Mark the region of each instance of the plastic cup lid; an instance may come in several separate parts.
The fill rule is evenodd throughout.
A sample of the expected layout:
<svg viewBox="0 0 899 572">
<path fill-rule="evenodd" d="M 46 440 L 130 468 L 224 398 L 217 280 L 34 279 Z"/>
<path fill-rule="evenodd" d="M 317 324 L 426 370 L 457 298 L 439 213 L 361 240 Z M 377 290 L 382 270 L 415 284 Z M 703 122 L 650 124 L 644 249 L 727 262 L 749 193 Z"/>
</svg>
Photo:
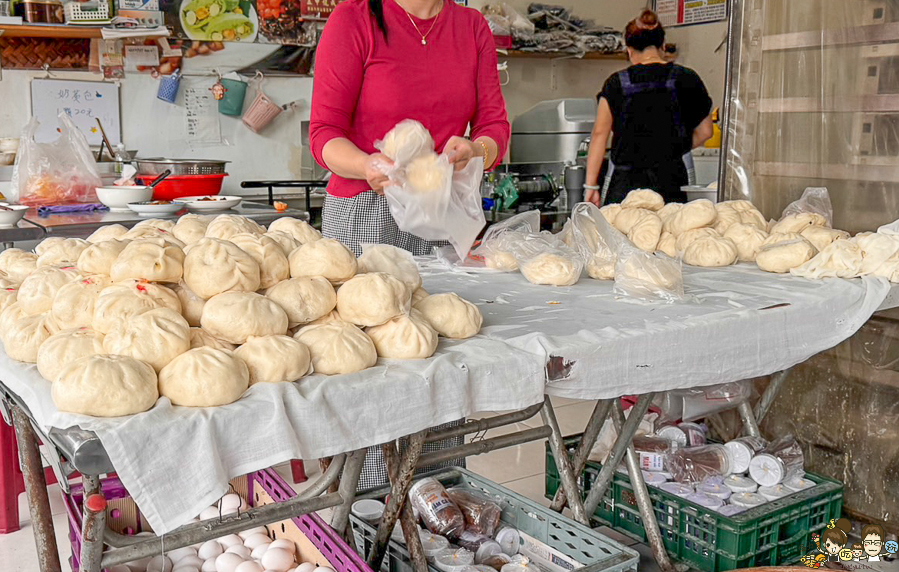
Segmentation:
<svg viewBox="0 0 899 572">
<path fill-rule="evenodd" d="M 492 540 L 483 542 L 478 548 L 474 555 L 475 562 L 480 563 L 491 556 L 502 553 L 502 547 L 495 541 Z"/>
<path fill-rule="evenodd" d="M 751 493 L 756 492 L 758 485 L 751 479 L 741 475 L 731 475 L 724 479 L 723 484 L 727 487 L 734 493 L 738 493 L 747 492 Z"/>
<path fill-rule="evenodd" d="M 787 478 L 783 483 L 784 486 L 792 491 L 801 491 L 816 486 L 815 482 L 798 475 Z"/>
<path fill-rule="evenodd" d="M 351 506 L 351 513 L 364 520 L 375 520 L 381 517 L 386 507 L 382 502 L 372 499 L 363 499 L 353 503 Z"/>
<path fill-rule="evenodd" d="M 731 504 L 745 508 L 752 508 L 766 503 L 768 499 L 757 493 L 752 493 L 745 492 L 741 493 L 735 493 L 729 499 Z"/>
<path fill-rule="evenodd" d="M 752 458 L 749 468 L 749 472 L 752 479 L 761 486 L 774 486 L 782 481 L 784 477 L 784 469 L 782 461 L 778 458 L 772 455 L 763 453 Z"/>
<path fill-rule="evenodd" d="M 724 503 L 722 500 L 701 492 L 697 492 L 687 496 L 686 500 L 693 502 L 707 508 L 714 509 L 720 508 Z"/>
<path fill-rule="evenodd" d="M 725 447 L 731 454 L 733 458 L 732 468 L 734 473 L 745 473 L 748 469 L 754 453 L 748 445 L 739 441 L 730 441 L 725 443 Z"/>
<path fill-rule="evenodd" d="M 656 431 L 656 435 L 676 442 L 680 445 L 686 446 L 687 442 L 687 436 L 685 432 L 677 426 L 669 425 L 660 428 Z"/>
<path fill-rule="evenodd" d="M 763 486 L 758 488 L 758 493 L 769 500 L 775 500 L 791 494 L 793 491 L 781 484 L 771 486 Z"/>
<path fill-rule="evenodd" d="M 723 485 L 725 478 L 724 476 L 715 475 L 713 476 L 709 476 L 703 479 L 702 484 L 708 484 Z"/>
<path fill-rule="evenodd" d="M 648 485 L 657 486 L 668 481 L 665 476 L 658 472 L 642 471 L 645 483 Z"/>
<path fill-rule="evenodd" d="M 740 513 L 745 511 L 747 508 L 731 504 L 730 504 L 720 507 L 717 512 L 725 516 L 732 516 Z"/>
<path fill-rule="evenodd" d="M 439 552 L 434 558 L 434 562 L 435 566 L 448 572 L 452 571 L 464 566 L 469 566 L 474 564 L 474 554 L 467 550 L 460 548 L 456 549 L 452 548 L 448 548 Z"/>
<path fill-rule="evenodd" d="M 712 482 L 705 482 L 698 487 L 698 492 L 703 493 L 723 501 L 727 500 L 732 495 L 732 491 L 724 485 Z"/>
<path fill-rule="evenodd" d="M 495 533 L 495 539 L 499 544 L 503 552 L 507 555 L 512 556 L 518 553 L 520 542 L 520 535 L 518 530 L 510 527 L 504 527 Z"/>
<path fill-rule="evenodd" d="M 667 482 L 662 484 L 657 488 L 680 497 L 686 497 L 689 495 L 694 493 L 693 487 L 686 484 L 675 482 Z"/>
</svg>

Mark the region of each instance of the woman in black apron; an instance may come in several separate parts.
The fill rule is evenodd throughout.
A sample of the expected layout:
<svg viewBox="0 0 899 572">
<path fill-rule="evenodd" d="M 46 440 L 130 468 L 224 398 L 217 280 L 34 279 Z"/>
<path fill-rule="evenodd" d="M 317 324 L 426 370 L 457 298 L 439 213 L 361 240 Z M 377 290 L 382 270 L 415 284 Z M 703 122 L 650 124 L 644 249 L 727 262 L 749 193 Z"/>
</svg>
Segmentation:
<svg viewBox="0 0 899 572">
<path fill-rule="evenodd" d="M 598 205 L 621 202 L 631 189 L 648 188 L 659 192 L 667 202 L 685 202 L 687 197 L 679 188 L 689 182 L 682 156 L 712 137 L 712 123 L 709 115 L 712 103 L 704 84 L 696 73 L 687 68 L 665 61 L 661 51 L 665 38 L 665 33 L 654 12 L 645 9 L 638 18 L 629 22 L 625 30 L 625 39 L 631 66 L 607 79 L 598 97 L 597 116 L 592 135 L 587 164 L 586 200 Z M 615 166 L 605 201 L 601 195 L 598 180 L 610 132 L 613 136 L 611 158 Z"/>
</svg>

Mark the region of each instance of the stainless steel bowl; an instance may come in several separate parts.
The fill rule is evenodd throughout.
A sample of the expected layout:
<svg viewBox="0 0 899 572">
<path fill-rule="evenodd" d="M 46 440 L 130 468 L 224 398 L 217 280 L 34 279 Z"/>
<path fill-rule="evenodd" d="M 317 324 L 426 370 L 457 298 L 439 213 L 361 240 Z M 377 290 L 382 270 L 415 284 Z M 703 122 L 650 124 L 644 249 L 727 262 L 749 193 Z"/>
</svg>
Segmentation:
<svg viewBox="0 0 899 572">
<path fill-rule="evenodd" d="M 171 175 L 204 175 L 221 174 L 225 173 L 225 166 L 230 161 L 225 161 L 193 159 L 140 158 L 135 160 L 137 170 L 139 175 L 158 175 L 167 170 L 171 170 Z"/>
</svg>

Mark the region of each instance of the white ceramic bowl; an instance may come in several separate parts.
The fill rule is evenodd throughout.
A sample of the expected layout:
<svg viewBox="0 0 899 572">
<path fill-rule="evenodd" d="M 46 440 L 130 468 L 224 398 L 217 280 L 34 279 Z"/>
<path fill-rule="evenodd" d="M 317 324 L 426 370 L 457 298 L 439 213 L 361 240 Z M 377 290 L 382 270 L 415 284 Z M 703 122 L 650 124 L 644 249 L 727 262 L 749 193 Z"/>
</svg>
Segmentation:
<svg viewBox="0 0 899 572">
<path fill-rule="evenodd" d="M 108 187 L 100 187 L 96 188 L 98 199 L 113 212 L 131 212 L 128 206 L 129 203 L 134 203 L 147 201 L 151 200 L 153 193 L 153 188 L 146 186 L 112 186 Z"/>
<path fill-rule="evenodd" d="M 15 154 L 18 150 L 20 141 L 19 138 L 0 138 L 0 153 L 11 153 Z"/>
<path fill-rule="evenodd" d="M 29 208 L 24 205 L 10 205 L 7 203 L 0 203 L 0 205 L 14 210 L 6 211 L 8 210 L 0 210 L 0 228 L 11 228 L 16 226 L 19 221 L 23 218 Z"/>
<path fill-rule="evenodd" d="M 243 198 L 238 196 L 214 195 L 208 196 L 191 196 L 174 199 L 175 201 L 184 204 L 190 211 L 218 211 L 230 209 L 240 204 Z"/>
<path fill-rule="evenodd" d="M 151 201 L 144 201 L 146 202 L 130 203 L 128 205 L 129 209 L 140 215 L 146 216 L 167 215 L 173 214 L 180 210 L 184 209 L 184 205 L 179 203 L 175 203 L 155 204 Z"/>
</svg>

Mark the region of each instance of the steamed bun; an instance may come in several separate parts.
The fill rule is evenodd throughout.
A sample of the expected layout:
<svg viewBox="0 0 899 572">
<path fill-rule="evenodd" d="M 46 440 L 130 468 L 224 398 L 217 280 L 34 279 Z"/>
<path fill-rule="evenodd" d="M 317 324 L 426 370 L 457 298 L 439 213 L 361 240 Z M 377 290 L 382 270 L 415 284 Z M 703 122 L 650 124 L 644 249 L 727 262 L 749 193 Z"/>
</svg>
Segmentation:
<svg viewBox="0 0 899 572">
<path fill-rule="evenodd" d="M 817 249 L 808 241 L 801 237 L 796 239 L 775 243 L 761 248 L 756 257 L 756 263 L 761 270 L 776 273 L 785 273 L 807 262 L 817 254 Z"/>
<path fill-rule="evenodd" d="M 0 252 L 0 271 L 12 281 L 20 283 L 30 274 L 36 269 L 37 265 L 38 256 L 33 253 L 27 252 L 17 248 L 10 248 Z"/>
<path fill-rule="evenodd" d="M 224 240 L 228 240 L 236 234 L 244 233 L 261 234 L 265 233 L 265 228 L 253 221 L 243 216 L 222 214 L 218 216 L 209 223 L 206 230 L 205 237 Z"/>
<path fill-rule="evenodd" d="M 260 289 L 266 289 L 289 277 L 289 265 L 287 257 L 279 245 L 269 237 L 250 233 L 239 233 L 229 239 L 253 258 L 260 266 Z"/>
<path fill-rule="evenodd" d="M 181 216 L 171 231 L 175 237 L 186 245 L 189 245 L 197 242 L 204 237 L 210 222 L 209 218 L 205 216 L 190 213 Z"/>
<path fill-rule="evenodd" d="M 658 193 L 650 189 L 637 189 L 629 192 L 621 204 L 622 208 L 642 208 L 654 211 L 660 211 L 664 205 L 664 198 Z"/>
<path fill-rule="evenodd" d="M 463 339 L 476 335 L 480 329 L 484 318 L 477 306 L 453 293 L 431 295 L 418 302 L 415 308 L 419 310 L 426 321 L 441 335 L 448 338 Z"/>
<path fill-rule="evenodd" d="M 422 124 L 417 121 L 407 119 L 400 122 L 385 135 L 380 145 L 381 151 L 393 161 L 404 164 L 416 157 L 434 150 L 434 142 L 429 132 Z"/>
<path fill-rule="evenodd" d="M 235 351 L 235 355 L 246 363 L 249 373 L 249 384 L 292 382 L 309 373 L 311 362 L 310 350 L 302 343 L 284 334 L 251 338 Z"/>
<path fill-rule="evenodd" d="M 181 280 L 183 272 L 183 264 L 185 256 L 182 249 L 160 238 L 147 238 L 132 241 L 121 252 L 111 267 L 110 275 L 115 282 L 131 279 L 146 280 L 154 282 L 176 283 Z"/>
<path fill-rule="evenodd" d="M 270 238 L 277 243 L 287 257 L 295 250 L 303 244 L 292 235 L 290 233 L 283 231 L 272 231 L 270 230 L 263 235 Z"/>
<path fill-rule="evenodd" d="M 182 281 L 169 287 L 176 294 L 180 302 L 182 315 L 186 319 L 190 326 L 199 327 L 203 308 L 206 301 L 198 296 L 186 286 L 187 285 Z"/>
<path fill-rule="evenodd" d="M 85 249 L 80 255 L 76 265 L 79 270 L 87 274 L 95 274 L 110 275 L 113 265 L 123 250 L 130 244 L 130 240 L 109 239 L 109 240 L 95 242 Z"/>
<path fill-rule="evenodd" d="M 403 282 L 413 292 L 422 286 L 422 280 L 416 262 L 409 251 L 390 245 L 367 245 L 363 247 L 363 253 L 357 260 L 359 273 L 383 272 L 391 275 Z"/>
<path fill-rule="evenodd" d="M 95 302 L 92 324 L 93 329 L 105 334 L 110 332 L 119 322 L 129 320 L 133 317 L 153 309 L 166 308 L 181 313 L 181 304 L 177 295 L 170 289 L 163 286 L 146 282 L 133 280 L 114 284 L 102 290 Z"/>
<path fill-rule="evenodd" d="M 231 291 L 246 292 L 254 292 L 259 289 L 261 280 L 260 268 L 255 259 L 231 242 L 214 238 L 204 238 L 191 246 L 184 259 L 184 281 L 189 288 L 201 298 L 208 299 L 218 294 Z"/>
<path fill-rule="evenodd" d="M 77 328 L 64 330 L 49 337 L 39 348 L 36 362 L 39 373 L 47 380 L 51 382 L 55 381 L 61 371 L 71 363 L 85 356 L 98 355 L 106 353 L 103 346 L 104 335 L 89 328 Z"/>
<path fill-rule="evenodd" d="M 379 357 L 391 359 L 424 359 L 430 357 L 435 352 L 438 342 L 438 334 L 418 310 L 412 309 L 410 313 L 398 316 L 381 325 L 367 328 L 366 332 L 373 342 Z"/>
<path fill-rule="evenodd" d="M 357 271 L 357 261 L 353 253 L 345 246 L 337 240 L 324 238 L 320 240 L 307 243 L 290 254 L 289 260 L 291 277 L 316 276 L 322 276 L 327 279 L 333 284 L 341 284 L 354 276 Z"/>
<path fill-rule="evenodd" d="M 344 320 L 359 326 L 378 326 L 407 311 L 410 307 L 411 293 L 403 283 L 389 274 L 377 272 L 357 275 L 341 286 L 337 293 L 337 311 Z"/>
<path fill-rule="evenodd" d="M 337 296 L 333 287 L 329 281 L 319 276 L 294 278 L 283 281 L 268 289 L 265 296 L 279 305 L 287 314 L 290 328 L 311 322 L 329 313 L 337 306 Z"/>
<path fill-rule="evenodd" d="M 447 160 L 434 153 L 430 153 L 413 159 L 406 168 L 405 174 L 407 182 L 413 190 L 421 193 L 430 192 L 442 192 L 447 186 L 452 176 L 453 169 Z"/>
<path fill-rule="evenodd" d="M 41 253 L 36 263 L 38 267 L 60 265 L 74 265 L 83 251 L 91 244 L 82 239 L 76 238 L 66 238 L 55 243 Z"/>
<path fill-rule="evenodd" d="M 121 224 L 112 224 L 110 225 L 105 225 L 100 227 L 87 237 L 86 241 L 90 243 L 96 243 L 119 238 L 123 236 L 129 230 Z"/>
<path fill-rule="evenodd" d="M 158 372 L 176 357 L 190 349 L 190 327 L 185 319 L 178 313 L 167 308 L 161 308 L 148 311 L 115 325 L 104 339 L 104 348 L 108 354 L 129 356 L 149 364 Z"/>
<path fill-rule="evenodd" d="M 539 285 L 567 286 L 575 284 L 579 279 L 583 269 L 582 265 L 575 257 L 549 252 L 544 252 L 520 263 L 520 272 L 529 282 Z"/>
<path fill-rule="evenodd" d="M 69 282 L 58 290 L 50 309 L 50 314 L 58 328 L 64 330 L 92 326 L 96 301 L 103 290 L 112 284 L 111 280 L 106 276 L 100 275 L 93 275 Z"/>
<path fill-rule="evenodd" d="M 231 351 L 215 349 L 210 347 L 201 347 L 184 352 L 166 365 L 159 374 L 159 394 L 170 399 L 173 405 L 196 407 L 209 407 L 226 405 L 237 401 L 249 386 L 249 373 L 246 364 Z"/>
<path fill-rule="evenodd" d="M 715 222 L 717 216 L 717 212 L 714 203 L 706 199 L 699 199 L 687 203 L 670 217 L 666 218 L 663 224 L 664 229 L 677 237 L 689 230 L 709 226 Z"/>
<path fill-rule="evenodd" d="M 20 285 L 17 297 L 18 302 L 25 313 L 31 315 L 47 312 L 51 309 L 52 303 L 59 289 L 66 284 L 80 277 L 78 270 L 73 266 L 44 266 L 31 273 Z"/>
<path fill-rule="evenodd" d="M 135 414 L 151 409 L 158 399 L 157 378 L 155 371 L 147 364 L 126 356 L 112 355 L 90 355 L 73 361 L 64 367 L 52 385 L 52 397 L 57 409 L 64 412 L 101 417 L 115 417 Z"/>
<path fill-rule="evenodd" d="M 201 318 L 201 327 L 212 335 L 228 342 L 240 345 L 246 342 L 251 336 L 284 335 L 288 328 L 288 316 L 278 304 L 260 294 L 243 292 L 225 292 L 209 299 L 204 306 Z"/>
<path fill-rule="evenodd" d="M 8 356 L 17 361 L 29 363 L 36 363 L 39 348 L 52 334 L 50 327 L 48 314 L 44 313 L 22 317 L 6 325 L 0 336 Z"/>
<path fill-rule="evenodd" d="M 375 365 L 377 361 L 377 352 L 373 342 L 362 330 L 347 322 L 336 322 L 328 324 L 312 325 L 303 328 L 293 337 L 307 346 L 310 351 L 314 372 L 329 375 L 354 373 Z"/>
<path fill-rule="evenodd" d="M 305 221 L 291 217 L 281 217 L 272 222 L 268 228 L 268 233 L 281 232 L 288 234 L 301 244 L 300 245 L 319 240 L 322 238 L 321 233 Z"/>
<path fill-rule="evenodd" d="M 222 349 L 231 351 L 235 350 L 237 346 L 228 342 L 215 337 L 199 327 L 190 327 L 190 349 L 194 349 L 200 347 L 211 347 L 217 349 Z"/>
<path fill-rule="evenodd" d="M 723 237 L 706 236 L 695 240 L 684 250 L 683 261 L 687 264 L 703 267 L 721 267 L 730 265 L 737 261 L 738 254 L 737 247 L 731 240 Z"/>
</svg>

